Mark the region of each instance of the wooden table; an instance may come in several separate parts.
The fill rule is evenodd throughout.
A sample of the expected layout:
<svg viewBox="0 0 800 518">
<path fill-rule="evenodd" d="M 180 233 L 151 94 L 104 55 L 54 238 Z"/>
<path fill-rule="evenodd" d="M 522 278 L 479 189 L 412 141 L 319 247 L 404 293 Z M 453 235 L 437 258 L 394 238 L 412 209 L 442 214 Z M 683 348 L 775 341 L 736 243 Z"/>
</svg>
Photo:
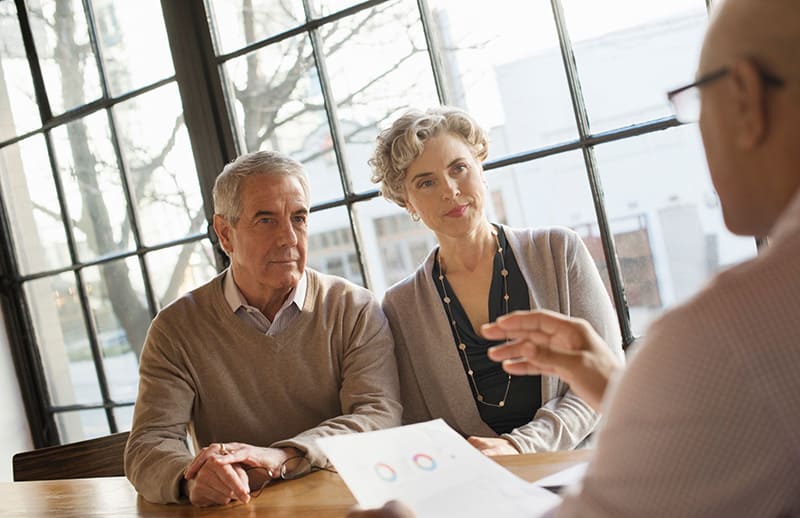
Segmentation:
<svg viewBox="0 0 800 518">
<path fill-rule="evenodd" d="M 320 471 L 294 481 L 273 483 L 248 504 L 235 503 L 216 508 L 195 508 L 189 505 L 161 505 L 148 503 L 138 496 L 128 481 L 122 477 L 30 482 L 0 483 L 0 516 L 7 518 L 16 517 L 73 518 L 100 517 L 186 517 L 209 516 L 242 517 L 267 516 L 271 518 L 304 516 L 340 518 L 355 504 L 355 500 L 339 476 L 334 473 Z M 532 481 L 587 460 L 591 452 L 587 450 L 494 457 L 498 462 L 525 480 Z"/>
</svg>

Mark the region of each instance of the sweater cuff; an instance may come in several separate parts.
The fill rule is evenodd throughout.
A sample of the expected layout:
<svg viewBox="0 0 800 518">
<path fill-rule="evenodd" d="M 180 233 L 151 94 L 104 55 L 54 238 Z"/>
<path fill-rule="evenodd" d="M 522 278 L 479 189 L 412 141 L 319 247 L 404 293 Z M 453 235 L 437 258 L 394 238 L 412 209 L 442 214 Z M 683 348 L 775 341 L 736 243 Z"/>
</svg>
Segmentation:
<svg viewBox="0 0 800 518">
<path fill-rule="evenodd" d="M 520 453 L 535 453 L 536 451 L 533 447 L 519 441 L 518 438 L 510 434 L 501 434 L 500 437 L 509 441 L 514 448 Z"/>
<path fill-rule="evenodd" d="M 293 447 L 301 451 L 313 466 L 324 467 L 328 465 L 328 460 L 321 450 L 316 444 L 316 438 L 306 438 L 302 439 L 294 438 L 276 442 L 270 445 L 270 447 L 279 448 Z"/>
</svg>

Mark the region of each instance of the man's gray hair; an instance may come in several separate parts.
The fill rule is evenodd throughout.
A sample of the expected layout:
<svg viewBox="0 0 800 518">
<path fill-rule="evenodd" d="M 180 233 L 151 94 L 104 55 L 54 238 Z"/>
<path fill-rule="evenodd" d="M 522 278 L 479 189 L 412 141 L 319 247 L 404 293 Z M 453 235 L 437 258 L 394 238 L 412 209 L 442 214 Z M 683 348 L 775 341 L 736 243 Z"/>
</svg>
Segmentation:
<svg viewBox="0 0 800 518">
<path fill-rule="evenodd" d="M 286 155 L 273 151 L 257 151 L 242 155 L 226 165 L 216 179 L 213 191 L 214 212 L 226 218 L 231 224 L 235 225 L 241 215 L 241 184 L 247 177 L 261 175 L 294 176 L 300 181 L 307 201 L 310 201 L 310 192 L 308 178 L 301 163 Z"/>
</svg>

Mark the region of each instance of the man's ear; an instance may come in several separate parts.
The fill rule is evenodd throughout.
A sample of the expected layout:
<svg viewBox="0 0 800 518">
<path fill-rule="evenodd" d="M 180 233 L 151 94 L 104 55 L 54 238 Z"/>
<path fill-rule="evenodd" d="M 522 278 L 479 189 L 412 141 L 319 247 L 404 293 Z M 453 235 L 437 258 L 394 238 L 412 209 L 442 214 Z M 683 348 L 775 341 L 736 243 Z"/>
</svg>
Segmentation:
<svg viewBox="0 0 800 518">
<path fill-rule="evenodd" d="M 732 110 L 734 110 L 736 130 L 736 142 L 742 149 L 751 150 L 763 143 L 767 135 L 768 129 L 768 118 L 766 100 L 766 87 L 758 67 L 751 59 L 739 59 L 731 67 L 731 73 L 734 91 Z"/>
<path fill-rule="evenodd" d="M 220 245 L 225 252 L 230 256 L 233 251 L 231 236 L 231 226 L 228 220 L 223 216 L 219 214 L 214 214 L 213 219 L 213 228 L 218 237 Z"/>
</svg>

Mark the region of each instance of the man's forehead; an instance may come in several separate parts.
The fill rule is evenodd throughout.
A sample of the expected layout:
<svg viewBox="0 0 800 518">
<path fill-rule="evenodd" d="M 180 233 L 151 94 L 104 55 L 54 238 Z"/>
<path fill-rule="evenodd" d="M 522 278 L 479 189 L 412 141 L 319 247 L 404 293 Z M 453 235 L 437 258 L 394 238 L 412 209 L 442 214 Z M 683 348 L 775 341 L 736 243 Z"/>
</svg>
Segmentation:
<svg viewBox="0 0 800 518">
<path fill-rule="evenodd" d="M 247 212 L 265 211 L 270 212 L 296 212 L 307 211 L 308 203 L 300 181 L 293 176 L 259 175 L 247 179 L 247 183 L 242 188 L 242 199 L 244 207 Z"/>
</svg>

